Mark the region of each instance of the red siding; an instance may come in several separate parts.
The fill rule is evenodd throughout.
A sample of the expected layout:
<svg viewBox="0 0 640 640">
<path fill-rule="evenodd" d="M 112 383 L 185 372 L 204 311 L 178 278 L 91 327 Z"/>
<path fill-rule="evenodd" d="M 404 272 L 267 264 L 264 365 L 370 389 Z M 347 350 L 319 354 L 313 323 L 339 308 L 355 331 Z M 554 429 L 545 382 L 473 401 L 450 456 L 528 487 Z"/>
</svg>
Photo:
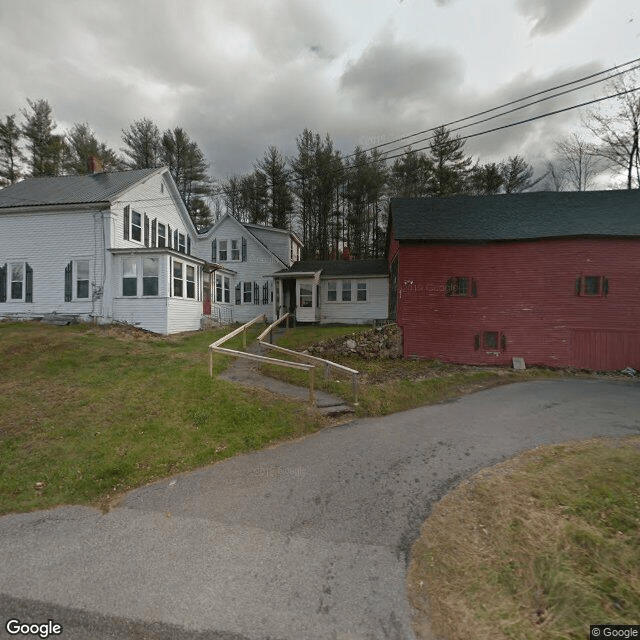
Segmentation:
<svg viewBox="0 0 640 640">
<path fill-rule="evenodd" d="M 509 364 L 513 356 L 524 356 L 526 363 L 599 369 L 618 369 L 628 366 L 640 369 L 640 241 L 620 239 L 573 239 L 496 243 L 477 245 L 433 245 L 401 242 L 400 246 L 398 282 L 398 323 L 403 331 L 405 357 L 437 358 L 444 361 L 474 364 L 500 363 Z M 608 295 L 588 296 L 576 295 L 576 279 L 580 276 L 605 276 L 608 281 Z M 445 292 L 447 278 L 465 276 L 476 281 L 477 297 L 446 297 Z M 476 335 L 482 337 L 484 332 L 498 332 L 505 335 L 505 349 L 476 348 Z"/>
</svg>

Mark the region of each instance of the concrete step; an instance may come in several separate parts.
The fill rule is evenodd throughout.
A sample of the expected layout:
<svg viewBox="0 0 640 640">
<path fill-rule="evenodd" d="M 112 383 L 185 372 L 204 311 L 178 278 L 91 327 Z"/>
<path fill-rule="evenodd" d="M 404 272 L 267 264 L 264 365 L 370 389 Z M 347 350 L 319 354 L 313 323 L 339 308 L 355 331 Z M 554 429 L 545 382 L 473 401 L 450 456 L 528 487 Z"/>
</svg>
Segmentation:
<svg viewBox="0 0 640 640">
<path fill-rule="evenodd" d="M 350 413 L 354 413 L 354 409 L 352 406 L 345 404 L 339 404 L 337 405 L 321 406 L 317 406 L 318 411 L 323 415 L 331 416 L 338 415 L 342 415 Z"/>
</svg>

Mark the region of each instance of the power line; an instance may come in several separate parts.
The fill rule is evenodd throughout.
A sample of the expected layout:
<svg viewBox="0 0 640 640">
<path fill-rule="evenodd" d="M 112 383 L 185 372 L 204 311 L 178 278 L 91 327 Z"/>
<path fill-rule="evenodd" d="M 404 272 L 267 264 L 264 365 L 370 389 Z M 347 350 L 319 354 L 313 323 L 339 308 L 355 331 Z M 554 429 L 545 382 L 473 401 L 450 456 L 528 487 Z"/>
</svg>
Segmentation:
<svg viewBox="0 0 640 640">
<path fill-rule="evenodd" d="M 498 106 L 479 112 L 478 113 L 445 123 L 441 126 L 447 127 L 494 112 L 498 110 L 553 91 L 585 81 L 640 62 L 640 57 L 627 62 L 614 66 L 602 71 L 579 78 L 575 80 L 557 85 L 502 104 Z M 403 141 L 433 131 L 439 127 L 433 127 L 411 134 L 368 148 L 362 151 L 366 152 Z M 574 89 L 558 94 L 559 95 L 580 89 L 590 85 L 605 81 L 638 68 L 638 66 L 629 69 L 625 69 L 610 76 Z M 355 155 L 351 154 L 344 159 Z M 536 102 L 530 104 L 536 104 Z M 510 113 L 510 111 L 504 113 Z"/>
</svg>

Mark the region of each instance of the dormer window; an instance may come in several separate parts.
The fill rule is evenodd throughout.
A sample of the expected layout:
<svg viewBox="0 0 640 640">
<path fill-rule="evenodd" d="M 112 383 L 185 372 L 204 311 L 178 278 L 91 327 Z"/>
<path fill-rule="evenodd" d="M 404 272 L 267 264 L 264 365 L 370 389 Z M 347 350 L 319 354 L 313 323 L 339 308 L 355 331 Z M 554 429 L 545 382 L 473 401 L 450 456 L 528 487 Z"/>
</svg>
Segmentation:
<svg viewBox="0 0 640 640">
<path fill-rule="evenodd" d="M 131 239 L 140 242 L 142 239 L 142 215 L 136 211 L 132 211 L 131 220 Z"/>
</svg>

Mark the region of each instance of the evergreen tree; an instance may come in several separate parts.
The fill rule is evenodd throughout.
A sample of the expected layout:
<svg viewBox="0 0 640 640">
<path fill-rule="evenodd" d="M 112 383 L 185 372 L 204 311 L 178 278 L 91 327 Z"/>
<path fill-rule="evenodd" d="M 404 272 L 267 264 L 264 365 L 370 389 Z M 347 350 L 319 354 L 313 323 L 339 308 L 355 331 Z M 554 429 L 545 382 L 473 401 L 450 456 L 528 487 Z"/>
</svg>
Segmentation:
<svg viewBox="0 0 640 640">
<path fill-rule="evenodd" d="M 518 155 L 509 158 L 506 162 L 501 163 L 500 170 L 503 180 L 503 185 L 505 193 L 519 193 L 528 190 L 537 184 L 542 178 L 542 177 L 532 181 L 532 177 L 534 172 L 533 167 L 520 156 Z"/>
<path fill-rule="evenodd" d="M 89 161 L 91 157 L 97 158 L 104 172 L 120 170 L 124 168 L 124 164 L 114 151 L 103 142 L 99 142 L 87 123 L 76 123 L 66 135 L 66 141 L 63 165 L 66 173 L 71 174 L 82 175 L 90 172 Z"/>
<path fill-rule="evenodd" d="M 0 121 L 0 186 L 5 186 L 15 183 L 21 176 L 21 165 L 24 159 L 24 155 L 19 147 L 22 134 L 20 128 L 15 121 L 15 115 L 7 115 L 4 122 Z"/>
<path fill-rule="evenodd" d="M 126 166 L 131 169 L 152 168 L 158 167 L 162 165 L 161 152 L 161 139 L 158 127 L 150 119 L 145 118 L 135 121 L 128 129 L 122 131 L 122 139 L 125 145 L 122 150 L 127 157 Z"/>
<path fill-rule="evenodd" d="M 429 159 L 432 165 L 431 179 L 429 190 L 430 194 L 436 196 L 446 196 L 463 193 L 466 189 L 467 179 L 472 162 L 471 157 L 466 156 L 464 152 L 464 141 L 458 137 L 452 137 L 450 132 L 442 125 L 435 130 L 429 148 Z"/>
<path fill-rule="evenodd" d="M 266 203 L 268 220 L 270 225 L 277 228 L 285 229 L 289 227 L 293 208 L 293 200 L 290 188 L 288 184 L 288 173 L 286 167 L 286 163 L 275 146 L 269 146 L 262 160 L 257 163 L 256 168 L 257 173 L 263 176 L 266 187 Z M 258 182 L 257 187 L 261 186 Z"/>
<path fill-rule="evenodd" d="M 22 111 L 25 121 L 22 127 L 22 133 L 27 142 L 28 160 L 32 176 L 55 176 L 60 175 L 62 168 L 62 162 L 65 151 L 65 145 L 63 136 L 53 133 L 57 126 L 52 117 L 52 110 L 48 102 L 43 99 L 33 101 L 29 99 L 27 101 L 29 108 Z"/>
<path fill-rule="evenodd" d="M 429 159 L 422 153 L 417 152 L 409 148 L 402 157 L 396 159 L 393 164 L 389 173 L 389 195 L 399 197 L 421 197 L 428 194 L 431 175 L 433 168 Z"/>
<path fill-rule="evenodd" d="M 468 184 L 469 191 L 473 194 L 478 195 L 489 195 L 499 193 L 503 185 L 504 180 L 500 170 L 500 166 L 495 163 L 491 163 L 481 164 L 477 163 L 470 172 Z"/>
</svg>

